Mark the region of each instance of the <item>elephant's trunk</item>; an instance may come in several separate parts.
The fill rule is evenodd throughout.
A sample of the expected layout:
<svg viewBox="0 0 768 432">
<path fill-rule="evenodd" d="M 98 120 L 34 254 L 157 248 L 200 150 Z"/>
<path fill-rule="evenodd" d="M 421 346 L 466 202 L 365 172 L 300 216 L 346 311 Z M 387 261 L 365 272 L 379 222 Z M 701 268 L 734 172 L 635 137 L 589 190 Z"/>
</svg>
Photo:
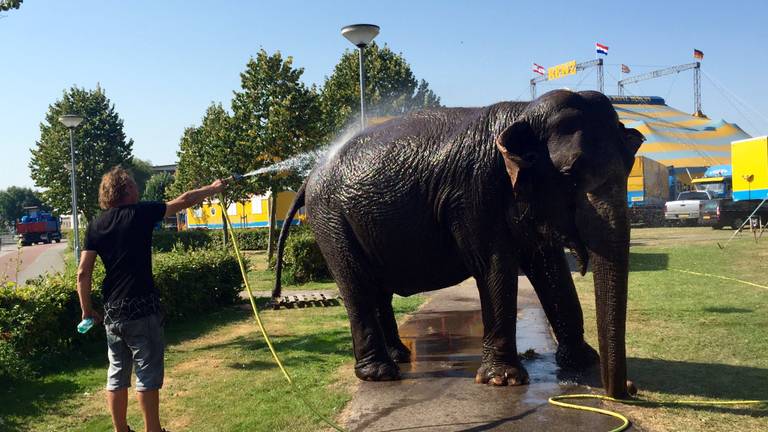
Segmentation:
<svg viewBox="0 0 768 432">
<path fill-rule="evenodd" d="M 591 253 L 596 299 L 596 314 L 601 364 L 602 380 L 607 394 L 613 398 L 627 398 L 626 378 L 627 380 L 626 365 L 625 338 L 627 298 L 628 252 L 617 246 L 614 254 L 610 256 L 603 256 L 595 252 Z"/>
<path fill-rule="evenodd" d="M 624 187 L 614 186 L 604 194 L 589 194 L 588 215 L 583 216 L 589 220 L 586 224 L 586 232 L 581 232 L 589 251 L 594 280 L 596 304 L 596 312 L 602 379 L 607 395 L 617 398 L 627 398 L 627 381 L 625 339 L 629 261 L 629 222 Z"/>
</svg>

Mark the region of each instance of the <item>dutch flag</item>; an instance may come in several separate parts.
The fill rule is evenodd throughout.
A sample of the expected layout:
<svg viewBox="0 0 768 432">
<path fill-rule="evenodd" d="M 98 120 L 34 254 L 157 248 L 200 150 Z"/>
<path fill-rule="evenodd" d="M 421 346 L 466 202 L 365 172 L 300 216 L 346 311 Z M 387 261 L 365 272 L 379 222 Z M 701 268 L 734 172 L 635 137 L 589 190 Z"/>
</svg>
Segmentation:
<svg viewBox="0 0 768 432">
<path fill-rule="evenodd" d="M 597 55 L 598 54 L 608 55 L 608 51 L 609 47 L 601 44 L 600 43 L 596 43 L 595 46 Z"/>
</svg>

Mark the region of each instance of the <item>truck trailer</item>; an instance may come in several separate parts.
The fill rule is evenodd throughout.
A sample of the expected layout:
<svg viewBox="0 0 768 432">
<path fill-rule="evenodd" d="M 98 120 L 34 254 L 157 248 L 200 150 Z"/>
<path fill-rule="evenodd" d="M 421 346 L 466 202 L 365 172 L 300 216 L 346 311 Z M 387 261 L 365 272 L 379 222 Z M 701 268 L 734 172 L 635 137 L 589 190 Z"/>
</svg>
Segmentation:
<svg viewBox="0 0 768 432">
<path fill-rule="evenodd" d="M 58 217 L 54 216 L 50 213 L 41 211 L 36 207 L 29 207 L 24 209 L 28 213 L 16 222 L 16 232 L 19 242 L 22 246 L 26 246 L 37 243 L 43 243 L 60 242 L 62 237 L 60 229 L 60 221 Z"/>
<path fill-rule="evenodd" d="M 628 178 L 627 191 L 627 201 L 630 212 L 630 221 L 634 224 L 642 224 L 646 226 L 661 226 L 664 220 L 663 210 L 668 194 L 668 184 L 669 170 L 665 165 L 643 156 L 636 156 L 633 167 Z"/>
</svg>

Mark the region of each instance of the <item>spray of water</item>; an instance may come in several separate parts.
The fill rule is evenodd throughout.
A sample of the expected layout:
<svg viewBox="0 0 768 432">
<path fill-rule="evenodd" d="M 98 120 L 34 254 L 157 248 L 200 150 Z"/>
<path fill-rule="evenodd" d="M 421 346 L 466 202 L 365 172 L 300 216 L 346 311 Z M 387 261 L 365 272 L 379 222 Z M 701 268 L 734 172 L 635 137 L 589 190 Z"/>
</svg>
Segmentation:
<svg viewBox="0 0 768 432">
<path fill-rule="evenodd" d="M 344 143 L 351 139 L 357 131 L 355 128 L 348 128 L 329 144 L 324 145 L 317 149 L 305 152 L 280 162 L 245 173 L 241 177 L 248 177 L 271 173 L 286 171 L 295 171 L 302 175 L 307 175 L 316 164 L 322 163 L 333 158 Z"/>
</svg>

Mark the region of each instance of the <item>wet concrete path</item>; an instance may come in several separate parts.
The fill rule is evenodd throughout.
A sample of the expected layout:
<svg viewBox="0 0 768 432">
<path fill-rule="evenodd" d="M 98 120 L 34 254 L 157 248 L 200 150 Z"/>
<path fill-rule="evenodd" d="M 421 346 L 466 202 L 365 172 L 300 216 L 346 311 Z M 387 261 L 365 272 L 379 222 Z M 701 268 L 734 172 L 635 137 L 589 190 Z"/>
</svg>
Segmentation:
<svg viewBox="0 0 768 432">
<path fill-rule="evenodd" d="M 620 421 L 596 414 L 558 408 L 547 404 L 548 397 L 559 394 L 591 392 L 589 388 L 560 381 L 554 358 L 556 346 L 550 334 L 546 319 L 528 279 L 521 277 L 518 305 L 518 351 L 523 352 L 532 348 L 538 355 L 533 359 L 523 361 L 532 379 L 529 386 L 497 387 L 475 384 L 474 377 L 480 361 L 482 326 L 479 302 L 474 280 L 470 279 L 457 286 L 436 292 L 428 304 L 400 328 L 402 340 L 412 351 L 412 364 L 401 364 L 403 380 L 395 382 L 360 382 L 355 394 L 341 417 L 347 428 L 352 431 L 570 431 L 608 431 L 618 426 Z M 586 382 L 596 382 L 597 369 Z"/>
</svg>

